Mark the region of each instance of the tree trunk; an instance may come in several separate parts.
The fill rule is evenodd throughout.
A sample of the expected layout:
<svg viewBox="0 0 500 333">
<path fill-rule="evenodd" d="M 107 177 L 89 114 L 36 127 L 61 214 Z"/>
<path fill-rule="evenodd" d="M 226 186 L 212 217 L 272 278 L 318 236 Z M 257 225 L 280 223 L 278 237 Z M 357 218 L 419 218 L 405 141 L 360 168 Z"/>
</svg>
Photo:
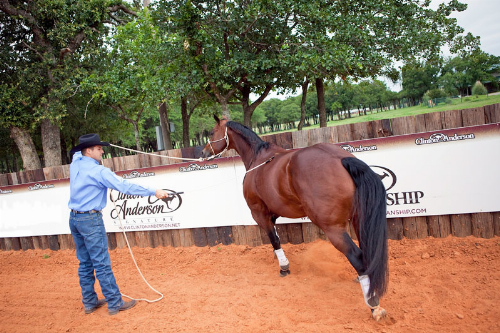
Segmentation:
<svg viewBox="0 0 500 333">
<path fill-rule="evenodd" d="M 15 142 L 13 142 L 12 145 L 12 152 L 13 158 L 12 162 L 13 162 L 12 172 L 18 172 L 19 170 L 19 166 L 17 154 L 15 152 L 17 148 L 17 146 Z"/>
<path fill-rule="evenodd" d="M 301 117 L 298 126 L 298 130 L 301 131 L 305 122 L 306 112 L 306 106 L 307 90 L 309 83 L 309 82 L 306 76 L 305 80 L 301 86 L 302 88 L 301 108 Z"/>
<path fill-rule="evenodd" d="M 35 146 L 29 133 L 27 130 L 16 127 L 10 127 L 10 136 L 16 144 L 19 150 L 21 157 L 23 161 L 23 166 L 25 170 L 32 170 L 41 169 L 41 163 L 39 158 L 37 154 Z"/>
<path fill-rule="evenodd" d="M 41 126 L 41 133 L 43 150 L 45 167 L 49 167 L 62 165 L 61 151 L 60 134 L 60 128 L 52 123 L 49 119 L 43 119 Z"/>
<path fill-rule="evenodd" d="M 61 152 L 62 160 L 63 164 L 69 164 L 70 162 L 68 156 L 68 152 L 67 154 L 68 148 L 66 142 L 63 136 L 62 135 L 60 139 L 61 145 Z"/>
<path fill-rule="evenodd" d="M 14 171 L 10 171 L 12 170 L 10 167 L 8 158 L 7 153 L 4 157 L 6 165 L 6 172 L 4 173 L 9 173 Z"/>
<path fill-rule="evenodd" d="M 227 101 L 224 99 L 223 99 L 219 101 L 221 106 L 222 112 L 222 116 L 224 119 L 224 117 L 229 120 L 231 119 L 228 105 Z"/>
<path fill-rule="evenodd" d="M 135 122 L 132 122 L 134 129 L 134 136 L 136 145 L 136 149 L 140 151 L 142 151 L 140 144 L 139 133 L 139 122 L 137 121 L 133 121 Z"/>
<path fill-rule="evenodd" d="M 318 109 L 319 115 L 320 127 L 327 127 L 326 110 L 325 106 L 324 93 L 324 87 L 323 80 L 320 78 L 316 78 L 316 87 L 317 93 Z"/>
<path fill-rule="evenodd" d="M 181 111 L 183 127 L 183 147 L 186 148 L 190 146 L 189 133 L 189 128 L 190 116 L 188 111 L 187 102 L 187 96 L 183 96 L 181 99 Z"/>
<path fill-rule="evenodd" d="M 261 104 L 268 95 L 274 85 L 270 84 L 266 85 L 264 92 L 260 95 L 258 99 L 251 104 L 250 98 L 251 90 L 250 84 L 244 79 L 244 85 L 239 89 L 242 95 L 242 99 L 241 100 L 243 108 L 244 120 L 244 125 L 250 128 L 252 127 L 251 120 L 253 113 L 257 107 L 257 106 Z"/>
<path fill-rule="evenodd" d="M 169 127 L 168 116 L 167 111 L 166 102 L 162 102 L 164 103 L 159 104 L 158 112 L 159 112 L 160 123 L 163 139 L 164 146 L 166 150 L 171 150 L 172 148 L 172 144 Z"/>
</svg>

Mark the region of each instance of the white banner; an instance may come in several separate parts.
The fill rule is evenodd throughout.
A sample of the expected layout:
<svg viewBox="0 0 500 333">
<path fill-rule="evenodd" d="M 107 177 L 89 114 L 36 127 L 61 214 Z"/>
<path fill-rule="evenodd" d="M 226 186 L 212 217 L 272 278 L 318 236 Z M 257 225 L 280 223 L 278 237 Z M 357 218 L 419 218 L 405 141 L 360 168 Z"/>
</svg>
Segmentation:
<svg viewBox="0 0 500 333">
<path fill-rule="evenodd" d="M 364 161 L 380 176 L 387 190 L 387 217 L 425 216 L 500 211 L 500 124 L 493 124 L 432 132 L 359 141 L 337 144 Z M 190 228 L 255 224 L 243 196 L 242 184 L 245 170 L 240 157 L 218 159 L 207 163 L 186 163 L 118 172 L 117 174 L 133 182 L 162 188 L 175 194 L 173 198 L 166 202 L 150 197 L 127 196 L 115 191 L 108 191 L 108 203 L 103 212 L 107 232 Z M 69 178 L 51 181 L 0 187 L 0 237 L 14 237 L 61 234 L 69 234 L 68 218 Z M 293 220 L 280 218 L 277 223 L 306 222 L 307 218 Z M 117 200 L 115 207 L 109 196 Z"/>
</svg>

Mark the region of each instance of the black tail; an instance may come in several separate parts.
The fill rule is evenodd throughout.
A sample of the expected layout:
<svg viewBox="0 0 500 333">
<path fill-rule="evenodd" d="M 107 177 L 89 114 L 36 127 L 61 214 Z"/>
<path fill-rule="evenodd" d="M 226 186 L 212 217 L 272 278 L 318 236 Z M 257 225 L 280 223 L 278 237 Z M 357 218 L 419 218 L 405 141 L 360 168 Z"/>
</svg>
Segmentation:
<svg viewBox="0 0 500 333">
<path fill-rule="evenodd" d="M 369 294 L 375 293 L 380 297 L 385 293 L 388 282 L 388 274 L 387 233 L 386 208 L 386 191 L 379 176 L 364 162 L 354 157 L 342 158 L 342 163 L 351 176 L 356 186 L 355 200 L 354 205 L 354 214 L 357 218 L 358 223 L 359 245 L 363 255 L 363 263 L 366 270 L 364 274 L 369 276 L 370 280 L 370 287 Z"/>
</svg>

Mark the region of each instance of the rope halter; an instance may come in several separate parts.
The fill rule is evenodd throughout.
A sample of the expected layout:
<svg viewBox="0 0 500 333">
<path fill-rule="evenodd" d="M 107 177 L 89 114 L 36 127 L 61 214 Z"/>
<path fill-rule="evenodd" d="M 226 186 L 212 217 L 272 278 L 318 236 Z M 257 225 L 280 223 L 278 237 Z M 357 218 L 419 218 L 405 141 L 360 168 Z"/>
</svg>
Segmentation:
<svg viewBox="0 0 500 333">
<path fill-rule="evenodd" d="M 229 146 L 229 138 L 227 134 L 227 125 L 225 128 L 225 133 L 223 138 L 216 140 L 212 141 L 209 139 L 207 143 L 209 144 L 211 150 L 213 155 L 208 157 L 206 160 L 209 161 L 216 158 L 220 157 L 224 152 L 226 152 Z M 226 141 L 226 146 L 220 153 L 216 154 L 212 146 L 212 143 L 215 143 L 221 141 L 224 140 Z"/>
</svg>

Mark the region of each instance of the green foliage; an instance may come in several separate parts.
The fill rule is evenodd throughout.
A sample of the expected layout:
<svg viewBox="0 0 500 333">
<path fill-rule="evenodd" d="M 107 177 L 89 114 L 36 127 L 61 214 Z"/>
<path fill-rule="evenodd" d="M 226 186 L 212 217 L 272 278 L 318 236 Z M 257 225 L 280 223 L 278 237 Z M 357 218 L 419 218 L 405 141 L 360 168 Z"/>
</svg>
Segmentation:
<svg viewBox="0 0 500 333">
<path fill-rule="evenodd" d="M 448 94 L 465 89 L 477 80 L 487 80 L 493 65 L 499 59 L 477 51 L 478 39 L 469 34 L 459 36 L 463 31 L 450 16 L 454 12 L 465 10 L 466 6 L 457 1 L 442 4 L 435 10 L 429 9 L 429 2 L 407 1 L 352 0 L 332 2 L 324 0 L 244 1 L 221 1 L 159 0 L 133 19 L 120 0 L 42 0 L 33 2 L 11 1 L 17 9 L 26 11 L 31 16 L 8 13 L 3 0 L 0 5 L 1 42 L 0 71 L 2 78 L 0 85 L 0 127 L 21 126 L 37 133 L 40 120 L 48 118 L 60 125 L 68 149 L 82 132 L 99 132 L 103 138 L 119 140 L 128 145 L 135 141 L 132 125 L 118 120 L 117 113 L 124 119 L 134 120 L 144 145 L 151 143 L 159 120 L 156 112 L 159 101 L 167 101 L 170 120 L 174 122 L 177 130 L 172 136 L 175 141 L 181 142 L 182 118 L 179 105 L 182 97 L 192 104 L 210 95 L 212 101 L 200 104 L 191 116 L 190 137 L 198 137 L 212 124 L 211 113 L 220 113 L 212 102 L 217 102 L 241 123 L 253 112 L 251 123 L 255 126 L 277 126 L 282 123 L 293 123 L 300 115 L 300 97 L 265 102 L 252 111 L 259 102 L 254 100 L 272 89 L 284 93 L 296 90 L 306 76 L 312 83 L 317 77 L 325 81 L 325 105 L 330 116 L 357 108 L 365 113 L 397 102 L 401 96 L 388 90 L 382 82 L 369 79 L 382 74 L 396 80 L 398 73 L 393 67 L 394 61 L 404 61 L 403 84 L 405 97 L 417 100 L 427 91 L 442 87 Z M 312 85 L 306 99 L 306 117 L 310 125 L 317 121 L 317 96 Z M 461 56 L 442 65 L 436 58 L 445 43 Z M 109 16 L 110 7 L 123 7 Z"/>
<path fill-rule="evenodd" d="M 133 128 L 140 139 L 140 130 L 147 119 L 151 119 L 152 114 L 157 113 L 158 104 L 166 97 L 165 87 L 170 74 L 168 65 L 162 66 L 160 58 L 165 40 L 153 23 L 147 10 L 140 13 L 137 19 L 117 28 L 117 32 L 107 39 L 109 51 L 103 54 L 98 67 L 95 67 L 94 72 L 82 81 L 82 90 L 91 92 L 94 99 L 112 108 L 120 118 L 125 120 L 138 128 Z"/>
<path fill-rule="evenodd" d="M 446 97 L 447 95 L 445 91 L 441 89 L 432 89 L 428 91 L 427 90 L 426 94 L 430 99 L 434 99 Z"/>
<path fill-rule="evenodd" d="M 107 9 L 111 4 L 119 3 L 119 1 L 105 1 L 99 0 L 70 2 L 50 0 L 42 0 L 34 2 L 18 2 L 8 11 L 3 10 L 0 15 L 2 27 L 2 45 L 0 58 L 3 60 L 0 71 L 6 75 L 2 89 L 2 96 L 9 95 L 10 104 L 2 107 L 2 114 L 7 116 L 2 126 L 18 126 L 23 127 L 36 125 L 40 119 L 49 118 L 59 124 L 67 114 L 67 102 L 76 92 L 79 78 L 86 75 L 85 67 L 90 59 L 94 49 L 99 43 L 99 33 L 105 33 L 109 30 L 103 21 L 108 18 Z"/>
<path fill-rule="evenodd" d="M 415 102 L 419 100 L 423 96 L 426 91 L 437 88 L 437 81 L 440 70 L 439 65 L 430 62 L 422 63 L 417 62 L 403 66 L 402 71 L 403 96 L 409 98 Z"/>
<path fill-rule="evenodd" d="M 477 81 L 472 88 L 472 95 L 485 95 L 487 94 L 487 90 L 484 86 L 480 81 Z"/>
<path fill-rule="evenodd" d="M 0 126 L 4 128 L 17 127 L 29 130 L 38 150 L 41 146 L 41 142 L 39 124 L 44 119 L 49 119 L 61 128 L 62 140 L 62 148 L 70 149 L 82 131 L 97 132 L 104 124 L 113 125 L 113 122 L 86 124 L 83 111 L 91 97 L 82 92 L 79 83 L 98 62 L 97 60 L 102 53 L 103 41 L 102 37 L 112 32 L 112 25 L 127 20 L 128 10 L 120 0 L 99 0 L 77 1 L 41 0 L 39 1 L 1 1 L 0 6 L 0 39 L 1 43 L 0 54 L 0 72 L 2 79 L 0 86 Z M 68 163 L 67 156 L 63 156 L 63 163 Z"/>
<path fill-rule="evenodd" d="M 468 94 L 468 87 L 472 86 L 476 81 L 480 81 L 484 82 L 489 81 L 493 82 L 494 86 L 498 87 L 496 78 L 491 74 L 497 72 L 500 67 L 500 57 L 491 55 L 480 50 L 476 50 L 471 52 L 462 54 L 446 60 L 444 65 L 439 83 L 448 91 L 457 91 L 464 95 Z"/>
</svg>

